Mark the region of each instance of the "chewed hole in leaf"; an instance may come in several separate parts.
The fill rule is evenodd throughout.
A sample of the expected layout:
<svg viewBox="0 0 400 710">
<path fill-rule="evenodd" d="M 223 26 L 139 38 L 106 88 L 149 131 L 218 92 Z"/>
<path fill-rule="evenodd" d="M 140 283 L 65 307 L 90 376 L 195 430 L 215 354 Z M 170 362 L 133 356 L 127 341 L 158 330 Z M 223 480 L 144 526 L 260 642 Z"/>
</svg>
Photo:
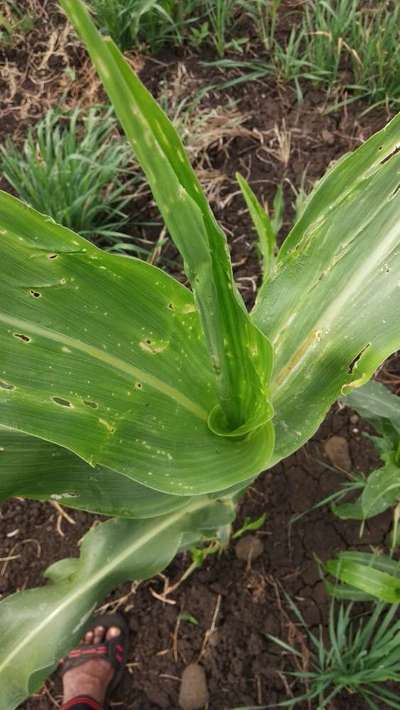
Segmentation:
<svg viewBox="0 0 400 710">
<path fill-rule="evenodd" d="M 168 309 L 172 311 L 175 311 L 176 309 L 175 304 L 171 303 L 168 304 Z"/>
<path fill-rule="evenodd" d="M 70 408 L 73 406 L 71 402 L 63 398 L 55 396 L 56 397 L 52 397 L 52 401 L 58 405 L 61 406 L 65 407 Z"/>
<path fill-rule="evenodd" d="M 30 293 L 32 297 L 36 299 L 41 297 L 42 294 L 38 291 L 31 289 L 30 288 Z"/>
<path fill-rule="evenodd" d="M 367 345 L 363 347 L 361 351 L 356 355 L 350 363 L 349 365 L 348 372 L 351 374 L 357 366 L 362 356 L 368 348 L 369 348 L 370 344 L 367 344 Z"/>
<path fill-rule="evenodd" d="M 115 432 L 115 426 L 110 422 L 102 418 L 99 418 L 98 420 L 99 424 L 100 424 L 105 427 L 110 434 L 116 433 Z"/>
<path fill-rule="evenodd" d="M 134 384 L 135 388 L 135 389 L 140 390 L 144 389 L 143 388 L 143 387 L 142 383 L 138 382 Z"/>
<path fill-rule="evenodd" d="M 400 150 L 400 146 L 396 146 L 387 156 L 385 156 L 381 162 L 382 165 L 389 161 L 392 158 L 397 154 L 398 154 Z"/>
<path fill-rule="evenodd" d="M 32 339 L 28 336 L 24 334 L 18 333 L 13 333 L 14 337 L 25 343 L 29 343 L 31 340 Z"/>
<path fill-rule="evenodd" d="M 98 404 L 98 403 L 91 400 L 84 400 L 83 403 L 87 406 L 94 409 L 97 409 L 99 405 Z"/>
<path fill-rule="evenodd" d="M 139 342 L 139 345 L 142 350 L 151 354 L 155 355 L 164 351 L 168 347 L 169 343 L 168 341 L 162 341 L 160 340 L 154 341 L 148 338 Z"/>
<path fill-rule="evenodd" d="M 49 260 L 53 260 L 57 258 L 58 258 L 59 255 L 55 253 L 51 253 L 47 255 Z"/>
<path fill-rule="evenodd" d="M 6 390 L 12 390 L 16 389 L 15 385 L 10 384 L 4 381 L 0 380 L 0 388 Z"/>
</svg>

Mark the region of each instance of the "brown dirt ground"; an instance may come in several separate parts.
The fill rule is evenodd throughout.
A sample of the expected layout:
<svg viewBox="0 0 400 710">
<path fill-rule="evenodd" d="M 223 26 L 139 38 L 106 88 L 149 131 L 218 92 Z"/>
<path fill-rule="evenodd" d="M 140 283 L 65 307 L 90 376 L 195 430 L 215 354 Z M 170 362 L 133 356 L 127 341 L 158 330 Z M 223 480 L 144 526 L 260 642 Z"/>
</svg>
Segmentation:
<svg viewBox="0 0 400 710">
<path fill-rule="evenodd" d="M 360 540 L 358 523 L 338 521 L 326 507 L 311 512 L 290 528 L 291 517 L 309 509 L 344 481 L 344 475 L 327 467 L 322 444 L 331 434 L 340 434 L 348 439 L 354 470 L 367 472 L 376 463 L 374 451 L 362 434 L 363 425 L 350 420 L 350 412 L 334 407 L 315 437 L 299 452 L 263 475 L 245 494 L 237 521 L 267 513 L 267 520 L 258 534 L 264 545 L 264 552 L 250 567 L 236 558 L 233 543 L 221 558 L 211 557 L 166 603 L 153 596 L 163 592 L 165 579 L 161 576 L 139 585 L 124 585 L 109 597 L 106 608 L 120 607 L 128 614 L 133 635 L 129 671 L 115 698 L 113 705 L 144 710 L 177 707 L 179 679 L 185 665 L 200 658 L 206 670 L 210 695 L 209 710 L 226 710 L 248 705 L 276 704 L 287 696 L 288 687 L 281 670 L 291 670 L 289 660 L 266 638 L 268 633 L 296 639 L 301 649 L 303 641 L 288 612 L 284 591 L 295 600 L 311 628 L 327 622 L 328 601 L 314 556 L 323 561 L 348 547 L 366 550 L 383 546 L 390 527 L 390 515 L 379 516 L 368 524 Z M 388 120 L 384 109 L 363 113 L 366 106 L 355 102 L 339 112 L 326 113 L 327 101 L 319 89 L 307 87 L 303 104 L 297 104 L 292 90 L 268 78 L 256 84 L 246 83 L 228 92 L 246 117 L 247 134 L 217 140 L 208 151 L 209 164 L 223 179 L 214 192 L 213 206 L 228 235 L 237 282 L 248 304 L 252 303 L 260 272 L 253 232 L 233 179 L 237 169 L 247 176 L 258 195 L 270 202 L 279 183 L 283 182 L 286 206 L 282 236 L 287 232 L 293 217 L 294 188 L 299 188 L 305 170 L 308 185 L 320 177 L 330 162 L 354 147 Z M 86 104 L 97 102 L 102 95 L 82 52 L 51 3 L 43 3 L 47 10 L 33 34 L 3 51 L 2 134 L 20 138 L 26 130 L 51 104 L 75 105 L 80 98 Z M 78 542 L 94 521 L 94 515 L 68 511 L 69 521 L 52 505 L 12 499 L 0 506 L 1 557 L 17 556 L 0 567 L 0 595 L 43 583 L 42 570 L 57 559 L 78 554 Z M 171 81 L 182 63 L 196 87 L 221 75 L 203 66 L 197 57 L 165 53 L 154 60 L 131 59 L 139 67 L 143 65 L 142 78 L 157 95 L 161 77 Z M 43 710 L 60 704 L 60 681 L 55 676 L 40 693 L 20 706 L 29 710 Z M 179 578 L 189 561 L 180 555 L 164 573 L 171 582 Z M 174 246 L 167 244 L 158 263 L 176 262 L 172 270 L 181 279 Z M 228 93 L 209 95 L 201 105 L 211 108 L 226 103 Z M 338 701 L 337 708 L 365 708 L 351 696 Z M 392 361 L 382 373 L 388 382 L 393 382 L 398 365 Z M 177 622 L 181 611 L 189 612 L 199 623 Z M 156 240 L 158 229 L 147 231 L 147 239 Z M 290 140 L 289 157 L 281 147 Z M 148 216 L 155 217 L 153 207 L 146 205 Z M 210 627 L 215 629 L 205 643 Z"/>
<path fill-rule="evenodd" d="M 367 551 L 384 545 L 391 523 L 390 515 L 385 514 L 369 522 L 360 540 L 358 523 L 338 521 L 327 507 L 312 511 L 290 527 L 291 517 L 307 510 L 334 490 L 345 480 L 343 474 L 328 468 L 322 443 L 334 433 L 348 439 L 354 470 L 367 471 L 376 463 L 374 452 L 362 433 L 362 424 L 350 420 L 351 412 L 335 407 L 315 437 L 300 451 L 260 477 L 247 492 L 241 504 L 238 526 L 246 515 L 253 519 L 265 512 L 268 517 L 258 534 L 264 545 L 263 554 L 250 566 L 236 558 L 233 543 L 220 558 L 212 557 L 164 603 L 151 593 L 163 594 L 165 579 L 161 576 L 135 587 L 128 584 L 115 591 L 107 600 L 108 610 L 117 607 L 126 610 L 133 634 L 129 673 L 115 696 L 115 707 L 121 704 L 134 710 L 155 710 L 159 708 L 176 708 L 180 676 L 185 666 L 200 657 L 207 673 L 211 710 L 228 710 L 240 706 L 269 703 L 273 706 L 287 696 L 282 670 L 291 670 L 290 663 L 265 634 L 272 634 L 285 638 L 297 638 L 298 647 L 303 648 L 300 630 L 296 630 L 284 596 L 285 591 L 296 603 L 310 627 L 326 623 L 329 603 L 315 558 L 324 561 L 342 549 L 351 548 Z M 21 555 L 2 569 L 1 590 L 3 594 L 43 583 L 41 573 L 48 564 L 67 555 L 77 555 L 77 542 L 93 522 L 92 515 L 69 511 L 75 525 L 59 517 L 59 512 L 48 504 L 13 499 L 1 506 L 0 533 L 4 541 L 1 556 Z M 60 701 L 60 683 L 56 675 L 42 692 L 22 705 L 27 710 L 43 710 Z M 179 578 L 188 565 L 187 557 L 180 555 L 164 573 L 171 583 Z M 185 611 L 197 619 L 197 626 L 182 620 L 177 631 L 178 614 Z M 357 708 L 354 698 L 342 698 L 337 708 Z M 204 641 L 217 609 L 215 628 L 204 649 Z"/>
</svg>

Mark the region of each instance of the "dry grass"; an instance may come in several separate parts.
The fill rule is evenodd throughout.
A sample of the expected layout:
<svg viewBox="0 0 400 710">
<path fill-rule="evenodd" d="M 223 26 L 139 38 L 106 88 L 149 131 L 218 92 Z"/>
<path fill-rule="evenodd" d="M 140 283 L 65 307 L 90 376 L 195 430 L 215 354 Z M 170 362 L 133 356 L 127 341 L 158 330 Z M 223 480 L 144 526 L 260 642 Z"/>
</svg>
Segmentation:
<svg viewBox="0 0 400 710">
<path fill-rule="evenodd" d="M 74 32 L 53 0 L 42 3 L 37 0 L 24 0 L 24 9 L 36 19 L 32 30 L 28 33 L 14 33 L 12 47 L 3 48 L 0 57 L 2 68 L 0 108 L 4 128 L 2 138 L 9 134 L 17 143 L 25 136 L 27 128 L 41 118 L 51 107 L 60 106 L 67 110 L 76 106 L 87 107 L 104 102 L 106 98 L 97 75 Z M 212 156 L 221 152 L 228 158 L 228 150 L 233 140 L 239 137 L 256 137 L 246 125 L 251 115 L 241 112 L 233 101 L 211 108 L 207 106 L 205 100 L 201 102 L 191 99 L 198 87 L 195 79 L 180 62 L 172 79 L 161 87 L 159 99 L 180 133 L 192 163 L 211 202 L 220 206 L 228 178 L 224 172 L 213 167 Z M 143 68 L 143 59 L 134 54 L 128 54 L 127 59 L 137 72 Z"/>
<path fill-rule="evenodd" d="M 62 106 L 67 109 L 79 105 L 83 106 L 98 103 L 102 97 L 101 87 L 86 55 L 74 32 L 53 0 L 23 0 L 19 5 L 21 10 L 33 17 L 33 28 L 30 32 L 14 31 L 7 46 L 0 47 L 1 78 L 0 83 L 0 113 L 2 118 L 3 134 L 10 135 L 16 140 L 20 140 L 26 132 L 27 127 L 37 121 L 53 106 Z M 8 7 L 8 17 L 11 11 Z"/>
<path fill-rule="evenodd" d="M 179 63 L 174 76 L 162 85 L 158 99 L 179 132 L 193 166 L 211 203 L 219 207 L 223 207 L 224 192 L 229 180 L 223 169 L 217 170 L 213 166 L 215 155 L 222 153 L 224 158 L 229 159 L 229 149 L 236 138 L 248 138 L 258 140 L 256 134 L 246 125 L 251 118 L 251 114 L 242 112 L 233 100 L 227 101 L 219 106 L 209 107 L 206 97 L 199 101 L 196 97 L 199 86 L 198 81 L 192 76 L 183 63 Z"/>
<path fill-rule="evenodd" d="M 18 143 L 25 137 L 28 127 L 42 117 L 51 107 L 58 106 L 67 110 L 76 106 L 87 107 L 107 101 L 100 83 L 82 46 L 54 0 L 21 0 L 24 9 L 37 19 L 32 31 L 14 35 L 12 50 L 8 46 L 3 53 L 2 78 L 0 88 L 0 111 L 3 118 L 3 133 L 0 140 L 9 135 Z M 266 136 L 251 128 L 251 114 L 240 110 L 236 102 L 221 97 L 221 104 L 216 104 L 215 97 L 203 96 L 201 100 L 195 99 L 202 82 L 190 73 L 183 63 L 178 63 L 172 75 L 167 71 L 168 79 L 158 87 L 159 99 L 180 133 L 191 161 L 210 202 L 221 218 L 237 192 L 237 186 L 226 166 L 235 147 L 234 142 L 239 138 L 266 150 L 265 159 L 269 150 L 279 153 L 286 162 L 290 151 L 290 139 L 281 141 L 282 131 Z M 151 251 L 150 260 L 155 263 L 176 259 L 175 250 L 170 248 L 165 233 L 161 228 L 159 237 L 152 235 L 148 244 L 146 234 L 144 240 Z M 254 296 L 256 276 L 244 276 L 239 279 L 239 288 L 250 297 Z M 150 207 L 151 220 L 155 215 L 150 196 L 145 189 L 141 206 L 145 219 Z M 143 68 L 143 58 L 130 52 L 126 57 L 136 71 Z M 175 274 L 180 280 L 185 277 Z"/>
</svg>

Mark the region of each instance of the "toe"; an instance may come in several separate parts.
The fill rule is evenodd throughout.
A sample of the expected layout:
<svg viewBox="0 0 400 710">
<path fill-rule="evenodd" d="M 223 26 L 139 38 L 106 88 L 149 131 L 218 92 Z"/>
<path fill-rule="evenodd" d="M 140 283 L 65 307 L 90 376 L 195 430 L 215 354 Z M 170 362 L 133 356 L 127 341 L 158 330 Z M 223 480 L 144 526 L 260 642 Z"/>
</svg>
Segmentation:
<svg viewBox="0 0 400 710">
<path fill-rule="evenodd" d="M 93 639 L 94 633 L 93 635 L 93 630 L 91 630 L 87 632 L 83 638 L 81 643 L 83 643 L 87 645 L 91 645 L 93 643 Z"/>
<path fill-rule="evenodd" d="M 121 631 L 118 627 L 114 626 L 112 626 L 107 630 L 106 639 L 109 640 L 110 640 L 119 636 L 120 634 L 121 636 Z"/>
<path fill-rule="evenodd" d="M 94 630 L 94 639 L 92 643 L 97 644 L 102 642 L 104 638 L 104 634 L 105 630 L 103 626 L 96 626 Z"/>
</svg>

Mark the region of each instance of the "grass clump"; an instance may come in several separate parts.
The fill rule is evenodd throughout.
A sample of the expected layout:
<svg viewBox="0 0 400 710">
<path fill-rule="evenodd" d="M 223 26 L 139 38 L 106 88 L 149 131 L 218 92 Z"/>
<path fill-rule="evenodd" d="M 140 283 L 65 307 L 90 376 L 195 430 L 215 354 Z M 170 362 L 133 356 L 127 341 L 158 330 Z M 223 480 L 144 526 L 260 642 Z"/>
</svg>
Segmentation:
<svg viewBox="0 0 400 710">
<path fill-rule="evenodd" d="M 319 710 L 329 707 L 333 699 L 341 693 L 346 692 L 350 695 L 357 694 L 365 700 L 367 706 L 373 710 L 379 710 L 380 703 L 384 703 L 385 707 L 400 708 L 399 694 L 383 684 L 400 681 L 400 621 L 397 617 L 398 605 L 375 603 L 371 614 L 352 618 L 353 604 L 331 605 L 328 632 L 328 643 L 324 642 L 321 627 L 318 637 L 308 629 L 300 612 L 294 603 L 290 601 L 291 607 L 308 638 L 309 653 L 305 651 L 306 639 L 302 636 L 302 650 L 300 651 L 277 638 L 270 636 L 273 641 L 295 657 L 299 670 L 288 674 L 304 683 L 306 690 L 304 694 L 279 703 L 279 706 L 292 708 L 302 701 L 314 702 Z"/>
<path fill-rule="evenodd" d="M 109 34 L 120 48 L 124 51 L 138 46 L 141 42 L 145 42 L 153 50 L 169 42 L 179 42 L 182 20 L 185 21 L 185 13 L 180 13 L 179 22 L 174 21 L 172 10 L 173 3 L 169 0 L 143 2 L 143 0 L 91 0 L 91 6 L 96 16 L 97 22 L 101 29 Z"/>
<path fill-rule="evenodd" d="M 398 49 L 400 38 L 400 7 L 398 3 L 388 0 L 378 3 L 367 2 L 360 0 L 314 0 L 306 7 L 302 27 L 305 39 L 302 48 L 302 55 L 310 67 L 310 76 L 314 81 L 327 83 L 330 87 L 339 81 L 356 96 L 363 96 L 375 105 L 384 103 L 394 105 L 400 101 L 400 60 Z"/>
<path fill-rule="evenodd" d="M 66 114 L 52 108 L 29 132 L 21 148 L 8 139 L 0 148 L 0 164 L 2 173 L 19 197 L 39 211 L 50 216 L 57 222 L 89 238 L 102 237 L 112 240 L 121 236 L 120 230 L 126 223 L 128 218 L 124 210 L 131 197 L 127 192 L 127 181 L 122 181 L 122 175 L 126 173 L 130 158 L 129 148 L 124 140 L 116 139 L 114 119 L 110 111 L 92 107 L 86 114 L 78 108 Z"/>
<path fill-rule="evenodd" d="M 35 18 L 32 13 L 26 11 L 18 6 L 17 2 L 8 1 L 1 6 L 0 13 L 0 48 L 5 47 L 12 46 L 20 35 L 28 34 L 33 29 L 35 22 Z"/>
<path fill-rule="evenodd" d="M 393 2 L 383 2 L 374 7 L 359 11 L 358 21 L 353 24 L 353 43 L 356 50 L 352 58 L 354 78 L 357 90 L 368 96 L 369 100 L 375 104 L 385 103 L 395 105 L 400 102 L 400 58 L 398 49 L 400 41 L 400 4 Z"/>
<path fill-rule="evenodd" d="M 400 102 L 400 56 L 398 49 L 400 42 L 400 4 L 395 0 L 384 0 L 378 4 L 368 0 L 307 0 L 301 12 L 283 14 L 280 0 L 273 0 L 267 4 L 257 0 L 241 0 L 242 12 L 248 17 L 266 51 L 256 59 L 239 60 L 231 58 L 214 62 L 221 69 L 243 70 L 241 75 L 221 84 L 218 88 L 225 88 L 245 81 L 262 79 L 266 76 L 272 76 L 279 82 L 294 84 L 298 101 L 303 101 L 304 89 L 310 82 L 317 86 L 321 86 L 336 95 L 338 105 L 361 98 L 366 99 L 372 106 L 383 105 L 396 108 Z M 289 26 L 281 27 L 280 21 L 290 18 Z"/>
<path fill-rule="evenodd" d="M 242 9 L 242 0 L 91 0 L 91 5 L 100 28 L 110 34 L 118 46 L 124 51 L 129 49 L 146 47 L 151 51 L 156 51 L 164 46 L 181 46 L 185 43 L 197 48 L 203 45 L 213 46 L 221 57 L 232 43 L 231 31 L 237 14 Z"/>
</svg>

